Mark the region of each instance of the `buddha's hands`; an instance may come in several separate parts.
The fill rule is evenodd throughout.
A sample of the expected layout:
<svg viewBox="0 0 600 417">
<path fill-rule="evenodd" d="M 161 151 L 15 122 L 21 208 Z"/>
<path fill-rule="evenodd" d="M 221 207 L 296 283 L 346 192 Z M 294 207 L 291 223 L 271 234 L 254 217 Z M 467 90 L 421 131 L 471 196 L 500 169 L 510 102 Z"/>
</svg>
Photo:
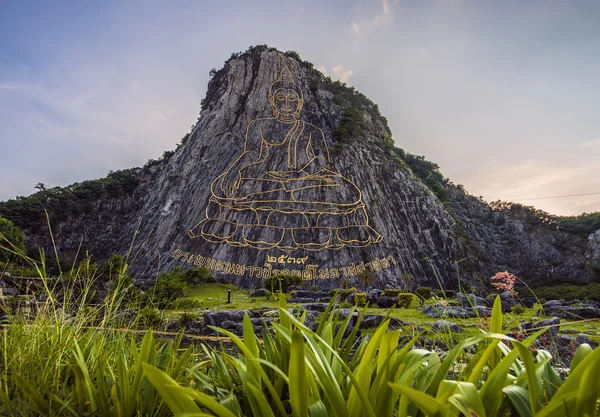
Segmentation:
<svg viewBox="0 0 600 417">
<path fill-rule="evenodd" d="M 269 171 L 267 172 L 269 175 L 281 180 L 285 181 L 293 179 L 300 179 L 305 178 L 309 175 L 304 171 L 300 170 L 290 170 L 286 171 Z"/>
<path fill-rule="evenodd" d="M 237 170 L 230 170 L 223 178 L 223 180 L 221 184 L 221 188 L 224 193 L 227 197 L 231 196 L 240 186 L 241 182 L 241 173 Z"/>
</svg>

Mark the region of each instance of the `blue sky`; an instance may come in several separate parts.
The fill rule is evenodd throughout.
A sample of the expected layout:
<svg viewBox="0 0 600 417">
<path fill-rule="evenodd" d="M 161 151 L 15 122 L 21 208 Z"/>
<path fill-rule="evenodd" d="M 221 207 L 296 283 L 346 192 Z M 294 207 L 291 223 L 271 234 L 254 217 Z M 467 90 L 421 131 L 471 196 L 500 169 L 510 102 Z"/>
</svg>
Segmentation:
<svg viewBox="0 0 600 417">
<path fill-rule="evenodd" d="M 110 170 L 139 166 L 173 148 L 196 120 L 211 68 L 219 68 L 232 52 L 265 43 L 283 50 L 294 50 L 333 77 L 346 81 L 375 101 L 389 121 L 397 146 L 437 162 L 445 175 L 472 193 L 490 200 L 519 200 L 535 197 L 600 192 L 600 1 L 477 0 L 401 1 L 263 1 L 241 2 L 132 0 L 92 2 L 70 1 L 4 1 L 0 21 L 0 200 L 30 194 L 38 181 L 52 186 L 101 177 Z M 523 201 L 558 215 L 600 211 L 600 195 L 573 198 Z"/>
</svg>

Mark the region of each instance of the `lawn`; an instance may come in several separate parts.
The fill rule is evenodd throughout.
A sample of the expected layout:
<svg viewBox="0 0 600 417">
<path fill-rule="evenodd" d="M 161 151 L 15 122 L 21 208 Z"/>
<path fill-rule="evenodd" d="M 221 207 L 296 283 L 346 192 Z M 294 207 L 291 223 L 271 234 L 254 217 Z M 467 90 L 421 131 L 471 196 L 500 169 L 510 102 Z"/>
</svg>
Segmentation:
<svg viewBox="0 0 600 417">
<path fill-rule="evenodd" d="M 269 300 L 265 297 L 249 297 L 253 290 L 244 290 L 230 284 L 212 283 L 203 284 L 187 290 L 186 297 L 196 298 L 202 301 L 202 307 L 213 311 L 224 310 L 254 310 L 267 308 L 274 309 L 278 308 L 278 301 L 273 298 Z M 396 308 L 391 311 L 390 316 L 397 318 L 407 323 L 403 330 L 409 334 L 417 333 L 420 329 L 430 330 L 432 325 L 439 319 L 429 317 L 423 314 L 417 300 L 408 309 Z M 591 321 L 568 321 L 561 319 L 560 332 L 574 336 L 580 333 L 586 333 L 590 339 L 600 343 L 600 324 L 599 320 Z M 503 331 L 518 330 L 521 321 L 532 321 L 541 305 L 536 305 L 532 308 L 526 308 L 522 314 L 506 313 L 503 317 Z M 467 319 L 446 319 L 465 328 L 464 336 L 472 336 L 480 333 L 479 328 L 489 328 L 489 322 L 483 318 L 471 318 Z M 369 307 L 366 314 L 388 314 L 386 309 Z M 228 290 L 231 290 L 231 304 L 227 303 Z M 434 300 L 428 300 L 426 304 L 434 304 Z M 450 304 L 457 300 L 449 299 Z M 547 317 L 540 316 L 540 321 Z"/>
</svg>

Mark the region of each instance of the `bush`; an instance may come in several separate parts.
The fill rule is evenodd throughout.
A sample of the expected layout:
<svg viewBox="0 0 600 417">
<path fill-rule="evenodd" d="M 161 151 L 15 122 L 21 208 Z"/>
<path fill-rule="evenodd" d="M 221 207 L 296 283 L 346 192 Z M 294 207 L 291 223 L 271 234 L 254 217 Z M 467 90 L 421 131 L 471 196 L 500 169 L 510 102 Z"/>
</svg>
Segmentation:
<svg viewBox="0 0 600 417">
<path fill-rule="evenodd" d="M 146 306 L 138 312 L 138 323 L 142 325 L 142 327 L 147 328 L 156 328 L 160 326 L 162 322 L 162 316 L 160 312 L 157 308 Z"/>
<path fill-rule="evenodd" d="M 329 291 L 328 294 L 333 297 L 336 293 L 338 293 L 340 297 L 341 301 L 343 301 L 351 294 L 357 292 L 357 289 L 353 287 L 354 288 L 346 289 L 334 289 Z"/>
<path fill-rule="evenodd" d="M 263 285 L 264 288 L 273 291 L 280 291 L 286 293 L 289 286 L 300 286 L 303 282 L 302 278 L 297 276 L 280 274 L 277 274 L 265 279 Z"/>
<path fill-rule="evenodd" d="M 189 312 L 185 312 L 180 315 L 178 320 L 180 327 L 185 328 L 190 327 L 191 324 L 199 318 L 196 314 Z"/>
<path fill-rule="evenodd" d="M 414 299 L 414 295 L 410 293 L 399 293 L 398 296 L 398 305 L 399 307 L 409 309 Z"/>
<path fill-rule="evenodd" d="M 185 281 L 189 284 L 212 283 L 217 282 L 210 270 L 202 267 L 203 268 L 191 268 L 186 271 L 184 275 L 185 277 Z"/>
<path fill-rule="evenodd" d="M 362 307 L 366 305 L 367 299 L 367 294 L 365 293 L 361 293 L 357 292 L 354 296 L 354 301 L 357 306 Z"/>
<path fill-rule="evenodd" d="M 386 290 L 381 294 L 384 296 L 388 296 L 395 297 L 399 295 L 399 294 L 410 293 L 410 291 L 402 289 L 388 289 L 390 290 Z"/>
<path fill-rule="evenodd" d="M 538 300 L 541 305 L 545 304 L 547 300 L 544 298 L 539 298 Z"/>
<path fill-rule="evenodd" d="M 291 290 L 293 291 L 289 291 L 291 292 L 289 293 L 291 297 L 295 297 L 296 296 L 296 292 L 295 290 Z"/>
<path fill-rule="evenodd" d="M 511 312 L 518 315 L 522 315 L 525 311 L 525 307 L 524 307 L 520 305 L 516 305 L 511 308 Z"/>
<path fill-rule="evenodd" d="M 444 291 L 442 290 L 438 290 L 435 292 L 435 296 L 439 298 L 446 298 L 446 295 Z"/>
<path fill-rule="evenodd" d="M 415 294 L 421 299 L 421 302 L 428 300 L 432 298 L 432 289 L 429 287 L 419 287 L 415 290 Z"/>
<path fill-rule="evenodd" d="M 265 289 L 265 297 L 267 300 L 271 300 L 273 299 L 273 295 L 271 291 Z"/>
<path fill-rule="evenodd" d="M 311 290 L 315 292 L 318 291 L 318 287 L 313 285 L 312 287 L 311 285 Z"/>
<path fill-rule="evenodd" d="M 6 261 L 15 258 L 19 258 L 19 255 L 12 254 L 12 251 L 22 254 L 26 253 L 25 238 L 23 232 L 11 221 L 0 216 L 0 246 L 8 249 L 9 250 L 0 249 L 0 260 Z"/>
<path fill-rule="evenodd" d="M 154 301 L 158 304 L 159 308 L 165 308 L 173 300 L 183 297 L 187 288 L 184 278 L 184 274 L 181 272 L 180 267 L 175 267 L 171 272 L 163 272 L 148 292 L 154 297 Z"/>
<path fill-rule="evenodd" d="M 203 301 L 195 298 L 183 297 L 185 298 L 179 298 L 174 300 L 169 303 L 169 309 L 178 310 L 188 310 L 201 308 L 203 305 Z"/>
</svg>

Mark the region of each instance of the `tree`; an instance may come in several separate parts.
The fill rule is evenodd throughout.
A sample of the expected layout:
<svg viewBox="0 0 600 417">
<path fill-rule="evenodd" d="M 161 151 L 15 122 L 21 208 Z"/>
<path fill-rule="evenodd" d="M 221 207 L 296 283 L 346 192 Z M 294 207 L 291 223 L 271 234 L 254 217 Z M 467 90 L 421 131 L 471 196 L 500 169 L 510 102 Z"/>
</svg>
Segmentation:
<svg viewBox="0 0 600 417">
<path fill-rule="evenodd" d="M 14 252 L 23 254 L 26 252 L 25 237 L 22 231 L 11 221 L 0 216 L 0 260 L 7 261 L 18 257 Z"/>
<path fill-rule="evenodd" d="M 38 182 L 34 188 L 39 189 L 41 191 L 46 191 L 47 188 L 46 187 L 44 183 Z"/>
</svg>

